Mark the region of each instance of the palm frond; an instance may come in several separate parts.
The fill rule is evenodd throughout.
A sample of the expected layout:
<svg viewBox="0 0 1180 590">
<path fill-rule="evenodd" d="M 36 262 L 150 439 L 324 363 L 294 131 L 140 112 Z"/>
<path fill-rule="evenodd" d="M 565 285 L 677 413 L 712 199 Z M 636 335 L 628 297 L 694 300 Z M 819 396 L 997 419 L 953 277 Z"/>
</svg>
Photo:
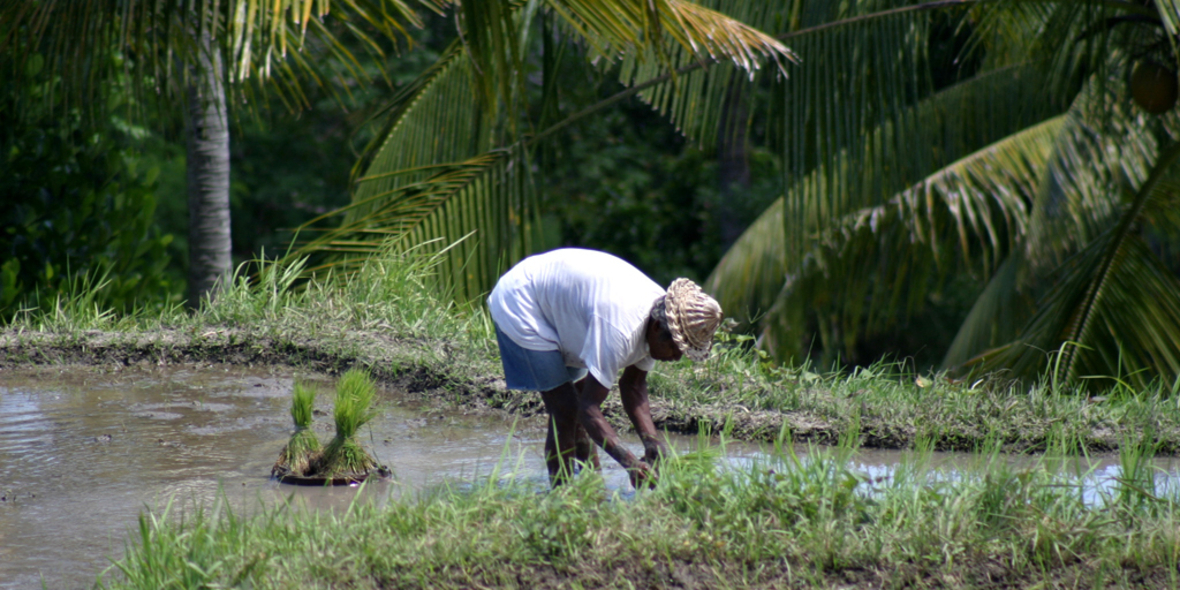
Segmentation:
<svg viewBox="0 0 1180 590">
<path fill-rule="evenodd" d="M 1032 2 L 1025 0 L 1001 0 L 997 2 L 981 3 L 973 9 L 973 17 L 978 23 L 979 36 L 1001 41 L 999 48 L 1010 51 L 1015 48 L 1026 56 L 1041 56 L 1046 86 L 1058 100 L 1068 100 L 1087 78 L 1097 77 L 1100 84 L 1115 78 L 1112 70 L 1118 68 L 1118 60 L 1112 61 L 1109 57 L 1122 54 L 1125 59 L 1129 48 L 1133 59 L 1150 53 L 1156 54 L 1168 46 L 1161 15 L 1150 3 L 1114 2 L 1103 0 L 1079 0 L 1068 2 Z"/>
<path fill-rule="evenodd" d="M 354 169 L 355 185 L 352 204 L 348 207 L 344 225 L 352 225 L 381 205 L 381 195 L 390 195 L 402 187 L 421 182 L 438 172 L 432 166 L 464 161 L 493 148 L 492 128 L 473 97 L 471 62 L 460 41 L 455 41 L 430 68 L 401 90 L 374 119 L 385 119 L 384 127 L 377 133 Z"/>
<path fill-rule="evenodd" d="M 528 149 L 559 128 L 587 113 L 577 113 L 521 142 L 511 130 L 515 109 L 504 97 L 518 95 L 513 76 L 521 72 L 519 62 L 525 48 L 529 20 L 538 8 L 536 1 L 508 8 L 464 5 L 461 37 L 428 72 L 403 90 L 382 115 L 389 121 L 360 166 L 367 170 L 357 181 L 351 205 L 303 227 L 306 233 L 330 218 L 343 218 L 342 224 L 307 243 L 296 255 L 317 251 L 341 255 L 322 266 L 347 267 L 356 261 L 349 258 L 378 250 L 382 241 L 401 242 L 405 247 L 450 248 L 438 271 L 458 299 L 472 299 L 491 287 L 500 271 L 531 252 L 531 224 L 535 211 L 529 175 Z M 666 0 L 649 3 L 579 0 L 548 3 L 549 9 L 567 20 L 567 26 L 585 31 L 606 48 L 637 50 L 653 43 L 650 38 L 659 30 L 710 60 L 726 58 L 753 70 L 761 58 L 779 59 L 790 54 L 782 44 L 719 14 L 683 2 Z M 488 78 L 510 86 L 486 87 Z M 488 109 L 488 101 L 499 101 L 500 107 Z"/>
<path fill-rule="evenodd" d="M 1067 104 L 1051 101 L 1034 66 L 1027 64 L 987 72 L 941 92 L 930 100 L 923 99 L 925 81 L 914 77 L 913 71 L 924 72 L 923 55 L 911 55 L 905 68 L 882 71 L 880 65 L 866 63 L 851 69 L 879 72 L 872 77 L 833 76 L 828 73 L 852 57 L 842 54 L 854 51 L 865 35 L 850 30 L 840 40 L 816 39 L 816 44 L 837 43 L 831 64 L 814 58 L 802 65 L 804 82 L 784 92 L 785 136 L 792 139 L 784 155 L 786 202 L 784 211 L 788 261 L 797 260 L 808 252 L 817 234 L 832 221 L 858 209 L 888 201 L 894 194 L 943 166 L 1013 132 L 1060 114 Z M 914 14 L 901 15 L 877 24 L 880 45 L 864 53 L 894 55 L 887 48 L 903 41 L 906 33 L 920 24 L 905 21 Z M 866 93 L 876 97 L 874 107 L 864 106 Z M 807 57 L 806 44 L 799 43 L 799 51 Z M 842 40 L 850 49 L 841 49 Z"/>
<path fill-rule="evenodd" d="M 1004 260 L 988 282 L 982 293 L 978 296 L 957 332 L 942 361 L 942 369 L 953 369 L 965 363 L 983 351 L 991 350 L 999 344 L 1010 342 L 1019 336 L 1019 331 L 1034 313 L 1036 301 L 1021 279 L 1027 267 L 1022 250 L 1016 249 Z"/>
<path fill-rule="evenodd" d="M 428 253 L 446 252 L 435 270 L 443 288 L 460 301 L 471 301 L 488 289 L 502 270 L 531 251 L 531 219 L 535 215 L 527 149 L 519 143 L 495 149 L 499 120 L 490 117 L 480 104 L 470 55 L 458 40 L 443 53 L 436 63 L 399 93 L 379 116 L 387 121 L 356 168 L 367 171 L 356 180 L 351 204 L 308 222 L 299 231 L 317 235 L 291 255 L 329 254 L 329 258 L 308 272 L 319 272 L 329 268 L 346 273 L 356 269 L 365 256 L 378 252 L 390 244 L 399 249 L 419 248 Z"/>
<path fill-rule="evenodd" d="M 1042 103 L 1034 70 L 1028 66 L 1014 66 L 979 76 L 946 89 L 906 110 L 899 118 L 907 121 L 899 127 L 889 120 L 862 139 L 860 147 L 826 159 L 788 189 L 784 198 L 788 204 L 794 200 L 804 212 L 804 220 L 784 218 L 786 235 L 807 244 L 808 249 L 793 257 L 789 242 L 784 254 L 787 267 L 800 266 L 836 229 L 890 203 L 906 203 L 916 187 L 951 187 L 953 181 L 977 188 L 976 197 L 993 190 L 1001 201 L 1026 192 L 1030 169 L 1039 165 L 1049 134 L 1060 128 L 1055 105 Z M 939 244 L 922 233 L 923 216 L 914 219 L 914 238 L 937 250 Z M 973 208 L 961 213 L 973 216 L 972 223 L 988 223 L 987 216 Z M 887 199 L 879 199 L 875 194 L 890 191 Z M 956 239 L 968 252 L 962 233 Z M 991 268 L 994 257 L 985 258 L 985 267 Z M 1003 215 L 1011 215 L 1014 210 L 1006 209 Z"/>
<path fill-rule="evenodd" d="M 1158 376 L 1173 378 L 1180 373 L 1180 283 L 1173 272 L 1162 264 L 1138 232 L 1153 200 L 1174 198 L 1170 189 L 1176 185 L 1164 182 L 1180 157 L 1180 145 L 1173 144 L 1161 153 L 1148 178 L 1121 213 L 1119 221 L 1065 263 L 1059 271 L 1055 285 L 1038 304 L 1038 310 L 1015 342 L 982 354 L 967 364 L 987 370 L 1003 367 L 1024 378 L 1037 378 L 1050 367 L 1061 380 L 1093 375 L 1126 378 L 1140 386 Z M 1050 366 L 1050 353 L 1061 354 Z"/>
<path fill-rule="evenodd" d="M 782 255 L 787 266 L 800 265 L 824 227 L 845 215 L 882 202 L 946 164 L 1007 134 L 1060 113 L 1067 103 L 1049 101 L 1037 69 L 1027 63 L 999 68 L 929 98 L 924 38 L 930 11 L 947 5 L 939 1 L 917 5 L 880 9 L 880 3 L 856 3 L 854 8 L 791 10 L 789 14 L 747 4 L 742 16 L 754 24 L 775 21 L 798 28 L 779 37 L 790 41 L 804 58 L 790 79 L 775 81 L 779 120 L 788 143 L 782 146 L 787 194 L 783 208 L 773 214 L 783 219 L 788 239 Z M 621 78 L 627 83 L 647 86 L 640 95 L 702 145 L 712 143 L 744 95 L 741 77 L 721 66 L 696 67 L 685 54 L 676 54 L 674 64 L 686 64 L 677 80 L 654 60 L 632 57 L 624 61 Z"/>
<path fill-rule="evenodd" d="M 197 0 L 189 2 L 174 0 L 86 0 L 74 2 L 7 2 L 0 4 L 0 55 L 5 55 L 8 67 L 26 68 L 28 56 L 39 55 L 46 59 L 44 70 L 58 77 L 71 104 L 84 107 L 97 96 L 100 86 L 122 70 L 140 104 L 157 98 L 167 103 L 190 76 L 188 65 L 199 63 L 200 44 L 195 41 L 206 34 L 223 54 L 227 79 L 235 91 L 242 92 L 247 81 L 279 83 L 289 97 L 298 93 L 294 85 L 300 77 L 327 79 L 329 72 L 321 69 L 323 63 L 340 64 L 349 74 L 362 74 L 356 59 L 323 23 L 325 18 L 345 22 L 360 21 L 395 43 L 407 39 L 405 26 L 421 26 L 417 14 L 402 0 L 286 0 L 277 3 L 264 0 Z M 338 58 L 333 60 L 291 60 L 295 53 L 310 49 L 319 50 Z M 354 25 L 347 29 L 373 51 L 381 51 L 370 35 Z M 112 50 L 122 56 L 111 60 Z"/>
<path fill-rule="evenodd" d="M 747 118 L 754 110 L 748 104 L 757 63 L 746 60 L 724 60 L 712 54 L 706 59 L 692 48 L 677 44 L 667 44 L 640 52 L 629 53 L 621 61 L 619 80 L 626 86 L 646 85 L 646 89 L 639 94 L 640 98 L 671 120 L 684 134 L 703 146 L 713 146 L 725 120 L 730 121 L 729 127 L 744 126 L 747 122 L 731 120 L 743 113 Z M 776 35 L 800 5 L 789 3 L 755 3 L 730 0 L 708 0 L 700 4 L 743 23 L 754 29 Z M 794 50 L 784 50 L 775 58 L 779 76 L 790 75 L 787 65 L 799 62 Z"/>
<path fill-rule="evenodd" d="M 461 41 L 473 66 L 475 89 L 481 99 L 480 103 L 489 113 L 494 113 L 502 101 L 511 110 L 524 92 L 524 79 L 525 71 L 524 54 L 529 28 L 528 20 L 535 12 L 540 3 L 536 0 L 530 0 L 521 8 L 515 9 L 507 2 L 465 2 L 459 3 Z"/>
<path fill-rule="evenodd" d="M 535 208 L 528 173 L 529 163 L 526 150 L 518 146 L 510 149 L 493 150 L 461 162 L 432 166 L 413 172 L 430 172 L 429 176 L 417 182 L 400 185 L 309 222 L 301 231 L 315 231 L 315 226 L 343 213 L 345 222 L 324 232 L 289 256 L 296 257 L 313 252 L 335 254 L 330 260 L 308 270 L 313 273 L 329 269 L 345 274 L 358 270 L 365 258 L 389 246 L 403 250 L 414 248 L 428 254 L 443 254 L 436 271 L 442 287 L 451 291 L 456 300 L 469 301 L 481 296 L 506 267 L 531 251 L 531 215 Z M 364 215 L 353 215 L 363 209 Z"/>
<path fill-rule="evenodd" d="M 783 330 L 800 330 L 776 315 L 811 308 L 840 333 L 842 342 L 824 342 L 828 345 L 849 346 L 863 336 L 881 330 L 897 319 L 897 310 L 917 311 L 923 305 L 931 287 L 950 273 L 972 271 L 986 275 L 1016 244 L 1027 228 L 1030 204 L 1064 117 L 1058 117 L 1006 138 L 954 163 L 896 195 L 888 203 L 864 208 L 845 216 L 818 234 L 811 249 L 796 262 L 786 258 L 782 230 L 774 231 L 781 200 L 750 227 L 721 262 L 705 284 L 731 316 L 747 321 L 767 312 L 760 325 L 764 335 L 780 343 L 803 343 L 798 335 Z M 790 346 L 778 353 L 784 358 L 801 352 Z M 742 316 L 744 309 L 755 313 Z"/>
<path fill-rule="evenodd" d="M 630 55 L 640 55 L 666 69 L 670 65 L 669 50 L 662 41 L 666 38 L 671 46 L 699 61 L 725 60 L 752 74 L 767 60 L 780 68 L 793 57 L 790 50 L 778 40 L 740 21 L 696 3 L 683 0 L 529 0 L 521 3 L 489 2 L 458 2 L 463 43 L 472 61 L 477 93 L 486 111 L 493 112 L 503 104 L 511 112 L 524 93 L 529 68 L 524 59 L 533 20 L 542 11 L 562 21 L 566 30 L 589 44 L 595 55 L 611 61 Z"/>
<path fill-rule="evenodd" d="M 527 147 L 519 144 L 496 151 L 497 160 L 466 187 L 441 203 L 439 208 L 409 232 L 401 247 L 424 247 L 426 252 L 439 253 L 447 249 L 447 255 L 438 268 L 442 286 L 456 301 L 469 302 L 486 295 L 500 275 L 513 264 L 534 251 L 537 208 L 530 171 L 532 165 Z"/>
<path fill-rule="evenodd" d="M 750 73 L 760 68 L 762 60 L 773 61 L 780 70 L 786 62 L 794 59 L 792 52 L 783 43 L 740 18 L 733 18 L 699 3 L 682 0 L 552 0 L 549 5 L 567 20 L 579 33 L 591 42 L 599 54 L 613 60 L 626 55 L 639 55 L 657 62 L 664 61 L 665 68 L 670 65 L 668 50 L 660 41 L 665 34 L 683 51 L 699 60 L 725 60 Z"/>
<path fill-rule="evenodd" d="M 729 249 L 704 283 L 704 289 L 715 297 L 725 311 L 727 317 L 734 318 L 741 324 L 749 325 L 759 323 L 764 315 L 772 308 L 779 297 L 785 283 L 791 280 L 785 260 L 782 214 L 783 199 L 779 198 L 774 201 L 743 233 Z"/>
<path fill-rule="evenodd" d="M 1123 199 L 1110 196 L 1133 192 L 1132 188 L 1144 183 L 1159 154 L 1161 139 L 1180 136 L 1180 116 L 1172 112 L 1160 117 L 1148 115 L 1132 105 L 1123 82 L 1116 79 L 1100 84 L 1095 81 L 1087 86 L 1070 109 L 1068 120 L 1056 142 L 1055 152 L 1033 207 L 1034 217 L 1027 245 L 1027 259 L 1040 268 L 1052 268 L 1117 222 Z"/>
</svg>

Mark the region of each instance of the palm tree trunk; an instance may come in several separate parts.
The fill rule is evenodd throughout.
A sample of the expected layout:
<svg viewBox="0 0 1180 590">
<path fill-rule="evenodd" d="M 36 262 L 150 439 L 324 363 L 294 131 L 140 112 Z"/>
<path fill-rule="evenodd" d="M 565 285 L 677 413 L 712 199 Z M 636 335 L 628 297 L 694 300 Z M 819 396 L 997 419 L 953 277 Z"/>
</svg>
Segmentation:
<svg viewBox="0 0 1180 590">
<path fill-rule="evenodd" d="M 229 138 L 226 95 L 222 77 L 222 63 L 220 53 L 208 34 L 201 35 L 202 55 L 190 79 L 187 94 L 187 194 L 189 213 L 189 239 L 188 306 L 198 308 L 202 299 L 213 297 L 217 288 L 229 280 L 231 269 L 231 248 L 229 194 L 230 179 Z"/>
</svg>

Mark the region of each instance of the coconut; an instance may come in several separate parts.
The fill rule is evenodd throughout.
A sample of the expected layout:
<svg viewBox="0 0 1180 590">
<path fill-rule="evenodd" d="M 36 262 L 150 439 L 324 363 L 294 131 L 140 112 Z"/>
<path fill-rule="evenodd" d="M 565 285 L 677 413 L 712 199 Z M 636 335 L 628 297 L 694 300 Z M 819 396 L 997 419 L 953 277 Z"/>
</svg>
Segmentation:
<svg viewBox="0 0 1180 590">
<path fill-rule="evenodd" d="M 1152 114 L 1160 114 L 1172 109 L 1176 102 L 1180 86 L 1178 82 L 1176 72 L 1154 61 L 1146 60 L 1136 64 L 1132 72 L 1130 80 L 1130 90 L 1133 100 L 1146 111 Z"/>
<path fill-rule="evenodd" d="M 294 388 L 291 410 L 291 415 L 295 425 L 295 431 L 288 443 L 282 450 L 272 470 L 272 475 L 279 477 L 289 474 L 300 476 L 308 476 L 320 459 L 322 451 L 320 442 L 310 428 L 312 420 L 314 401 L 318 391 L 313 387 L 296 381 Z"/>
</svg>

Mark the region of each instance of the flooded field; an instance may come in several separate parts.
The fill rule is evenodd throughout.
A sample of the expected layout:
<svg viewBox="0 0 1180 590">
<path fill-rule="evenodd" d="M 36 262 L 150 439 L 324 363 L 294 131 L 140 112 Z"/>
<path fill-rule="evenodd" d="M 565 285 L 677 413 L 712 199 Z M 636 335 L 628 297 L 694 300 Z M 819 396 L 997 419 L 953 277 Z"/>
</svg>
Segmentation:
<svg viewBox="0 0 1180 590">
<path fill-rule="evenodd" d="M 309 488 L 280 485 L 268 478 L 271 466 L 292 430 L 288 409 L 294 376 L 290 369 L 214 366 L 129 369 L 110 374 L 82 368 L 42 368 L 0 372 L 0 588 L 64 588 L 86 588 L 121 553 L 139 514 L 146 508 L 160 508 L 171 502 L 175 511 L 210 502 L 221 492 L 235 506 L 245 509 L 293 498 L 298 505 L 316 509 L 347 506 L 359 493 L 376 502 L 449 482 L 459 485 L 488 474 L 504 455 L 504 477 L 523 478 L 543 490 L 547 483 L 541 449 L 545 433 L 540 419 L 514 423 L 511 418 L 446 414 L 423 408 L 393 392 L 381 391 L 378 417 L 360 433 L 362 440 L 395 475 L 393 479 L 355 488 Z M 892 451 L 863 451 L 852 460 L 866 477 L 866 494 L 885 481 L 904 454 Z M 1100 456 L 1082 468 L 1066 466 L 1066 471 L 1086 471 L 1085 494 L 1098 498 L 1118 474 L 1117 458 Z M 331 435 L 330 381 L 311 374 L 299 376 L 321 386 L 315 429 L 325 442 Z M 931 478 L 953 478 L 968 456 L 939 453 L 931 458 Z M 730 443 L 727 460 L 738 467 L 765 459 L 760 446 Z M 603 459 L 608 488 L 627 490 L 627 476 L 612 460 Z M 1158 461 L 1163 486 L 1169 485 L 1176 470 L 1169 459 Z M 696 437 L 672 437 L 676 447 L 692 448 Z"/>
</svg>

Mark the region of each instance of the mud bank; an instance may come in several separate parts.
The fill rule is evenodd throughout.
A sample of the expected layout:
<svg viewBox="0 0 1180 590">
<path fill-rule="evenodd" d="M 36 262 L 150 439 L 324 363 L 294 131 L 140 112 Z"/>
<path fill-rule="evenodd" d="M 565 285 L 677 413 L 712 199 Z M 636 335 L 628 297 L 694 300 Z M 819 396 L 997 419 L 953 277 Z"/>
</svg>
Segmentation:
<svg viewBox="0 0 1180 590">
<path fill-rule="evenodd" d="M 684 363 L 659 365 L 651 381 L 653 417 L 659 429 L 693 435 L 701 429 L 728 430 L 733 439 L 769 442 L 784 434 L 797 443 L 835 444 L 850 435 L 863 448 L 906 449 L 921 443 L 939 451 L 972 451 L 998 443 L 1005 452 L 1041 452 L 1064 440 L 1076 451 L 1109 452 L 1150 430 L 1157 455 L 1180 454 L 1180 412 L 1172 402 L 1169 411 L 1128 409 L 1066 396 L 1050 399 L 1020 389 L 971 390 L 958 386 L 923 391 L 892 378 L 834 378 L 819 380 L 755 378 L 746 369 L 716 368 L 727 361 L 714 359 L 705 367 Z M 88 365 L 116 372 L 124 367 L 206 363 L 251 366 L 287 366 L 333 377 L 354 366 L 364 366 L 382 387 L 404 391 L 425 401 L 469 414 L 502 413 L 531 417 L 544 411 L 538 394 L 508 390 L 504 385 L 494 342 L 449 342 L 444 340 L 399 338 L 383 330 L 315 330 L 316 338 L 286 329 L 205 327 L 131 332 L 82 331 L 67 333 L 12 331 L 0 334 L 0 380 L 5 369 L 28 365 Z M 604 406 L 605 413 L 617 426 L 628 427 L 616 394 Z"/>
<path fill-rule="evenodd" d="M 223 329 L 193 332 L 167 331 L 130 334 L 106 332 L 88 332 L 66 335 L 25 333 L 0 335 L 0 379 L 4 370 L 31 365 L 85 365 L 108 371 L 185 364 L 228 364 L 248 366 L 283 366 L 335 376 L 355 366 L 365 367 L 382 387 L 404 391 L 441 405 L 456 406 L 465 413 L 506 412 L 531 418 L 545 410 L 538 394 L 507 390 L 496 358 L 474 360 L 438 342 L 399 340 L 380 333 L 348 333 L 348 343 L 259 334 L 245 331 Z M 843 429 L 804 411 L 780 412 L 706 405 L 689 406 L 653 397 L 653 417 L 658 427 L 675 433 L 696 434 L 702 426 L 719 431 L 728 424 L 734 437 L 747 440 L 771 440 L 786 427 L 798 442 L 836 443 Z M 610 397 L 603 409 L 618 426 L 628 426 L 617 396 Z M 901 448 L 902 437 L 873 437 L 880 448 Z"/>
</svg>

